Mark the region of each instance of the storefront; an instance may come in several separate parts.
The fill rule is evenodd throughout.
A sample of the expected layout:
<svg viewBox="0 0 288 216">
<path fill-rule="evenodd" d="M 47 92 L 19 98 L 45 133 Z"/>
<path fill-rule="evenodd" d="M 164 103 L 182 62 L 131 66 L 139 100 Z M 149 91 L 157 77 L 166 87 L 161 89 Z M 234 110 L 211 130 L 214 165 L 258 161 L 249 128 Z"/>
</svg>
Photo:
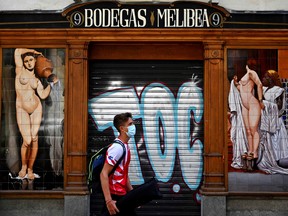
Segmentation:
<svg viewBox="0 0 288 216">
<path fill-rule="evenodd" d="M 269 129 L 263 129 L 258 121 L 246 132 L 244 107 L 245 101 L 239 101 L 244 94 L 238 85 L 245 86 L 241 80 L 247 72 L 246 64 L 259 74 L 253 76 L 247 75 L 256 87 L 265 76 L 267 70 L 275 70 L 281 79 L 282 95 L 287 94 L 288 68 L 285 61 L 288 56 L 286 14 L 231 13 L 216 4 L 208 4 L 196 2 L 176 2 L 172 4 L 124 4 L 109 2 L 91 2 L 73 5 L 62 12 L 25 13 L 6 12 L 1 15 L 0 50 L 1 110 L 0 215 L 11 215 L 23 212 L 35 215 L 45 208 L 44 215 L 97 215 L 103 199 L 89 194 L 87 184 L 87 168 L 90 156 L 99 148 L 111 142 L 117 134 L 112 126 L 114 114 L 130 111 L 133 115 L 137 129 L 136 137 L 130 140 L 132 159 L 130 167 L 130 180 L 135 187 L 154 176 L 158 179 L 163 199 L 153 201 L 137 210 L 140 215 L 215 215 L 226 215 L 244 211 L 241 206 L 256 208 L 251 200 L 256 196 L 261 203 L 256 210 L 283 212 L 287 207 L 285 199 L 287 190 L 285 165 L 287 129 L 286 112 L 281 113 L 280 118 L 271 119 L 268 108 L 277 113 L 277 108 L 267 102 L 268 96 L 264 97 L 266 113 L 257 110 L 258 100 L 248 107 L 255 111 L 251 116 L 258 116 L 269 125 Z M 20 75 L 29 63 L 20 55 L 29 52 L 23 48 L 30 48 L 31 53 L 48 58 L 41 66 L 39 57 L 35 58 L 35 75 Z M 32 173 L 22 165 L 24 160 L 33 165 L 33 182 L 27 178 Z M 275 200 L 281 200 L 277 210 L 270 206 Z M 23 145 L 34 146 L 30 153 L 25 152 Z M 242 158 L 245 152 L 254 152 L 254 157 Z M 283 96 L 281 110 L 288 110 Z M 30 208 L 36 201 L 40 207 Z M 266 96 L 262 90 L 257 97 Z M 36 158 L 33 162 L 33 148 L 36 153 Z M 52 74 L 40 73 L 48 69 Z M 250 136 L 254 147 L 250 150 Z M 271 207 L 267 210 L 261 208 L 265 205 Z M 269 136 L 278 133 L 280 138 Z M 234 74 L 239 78 L 233 83 Z M 19 202 L 21 207 L 12 207 Z M 271 145 L 280 147 L 269 148 Z"/>
</svg>

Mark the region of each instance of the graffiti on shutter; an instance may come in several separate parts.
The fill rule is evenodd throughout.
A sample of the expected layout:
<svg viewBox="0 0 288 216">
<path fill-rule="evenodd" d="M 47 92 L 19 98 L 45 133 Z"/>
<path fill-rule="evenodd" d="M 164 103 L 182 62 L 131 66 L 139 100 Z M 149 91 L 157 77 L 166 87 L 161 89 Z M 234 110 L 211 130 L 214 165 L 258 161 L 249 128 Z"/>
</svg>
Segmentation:
<svg viewBox="0 0 288 216">
<path fill-rule="evenodd" d="M 92 61 L 90 65 L 89 92 L 89 151 L 92 152 L 111 141 L 118 136 L 118 132 L 113 126 L 113 119 L 116 114 L 124 112 L 132 112 L 137 130 L 136 136 L 128 141 L 132 154 L 129 172 L 129 176 L 132 184 L 137 185 L 154 176 L 160 181 L 160 189 L 164 195 L 163 199 L 148 204 L 137 210 L 140 215 L 152 215 L 156 211 L 162 215 L 184 215 L 200 215 L 200 199 L 199 189 L 201 184 L 203 169 L 203 145 L 204 141 L 203 124 L 204 101 L 203 94 L 203 61 Z M 95 200 L 93 198 L 91 209 L 101 210 L 101 202 L 94 204 Z"/>
</svg>

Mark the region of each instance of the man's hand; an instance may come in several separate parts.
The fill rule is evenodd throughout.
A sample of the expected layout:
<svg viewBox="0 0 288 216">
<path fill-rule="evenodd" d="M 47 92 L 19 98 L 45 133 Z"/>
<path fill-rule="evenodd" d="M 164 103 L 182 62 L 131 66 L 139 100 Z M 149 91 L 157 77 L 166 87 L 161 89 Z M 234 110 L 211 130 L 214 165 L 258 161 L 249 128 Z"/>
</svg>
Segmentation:
<svg viewBox="0 0 288 216">
<path fill-rule="evenodd" d="M 116 205 L 116 201 L 112 200 L 108 200 L 110 201 L 106 201 L 107 208 L 109 212 L 110 215 L 115 215 L 120 212 Z"/>
</svg>

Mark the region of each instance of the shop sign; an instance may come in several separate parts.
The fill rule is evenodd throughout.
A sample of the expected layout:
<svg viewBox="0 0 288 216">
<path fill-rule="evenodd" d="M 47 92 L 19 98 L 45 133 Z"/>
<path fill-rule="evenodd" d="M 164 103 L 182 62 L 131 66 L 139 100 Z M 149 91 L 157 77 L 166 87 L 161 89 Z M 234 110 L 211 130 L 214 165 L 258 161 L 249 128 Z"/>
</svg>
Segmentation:
<svg viewBox="0 0 288 216">
<path fill-rule="evenodd" d="M 89 3 L 79 4 L 65 10 L 62 14 L 70 23 L 70 28 L 222 28 L 227 17 L 229 17 L 229 13 L 223 8 L 213 4 L 198 2 L 176 2 L 169 4 L 145 4 L 139 5 L 123 4 L 116 2 L 91 2 Z"/>
</svg>

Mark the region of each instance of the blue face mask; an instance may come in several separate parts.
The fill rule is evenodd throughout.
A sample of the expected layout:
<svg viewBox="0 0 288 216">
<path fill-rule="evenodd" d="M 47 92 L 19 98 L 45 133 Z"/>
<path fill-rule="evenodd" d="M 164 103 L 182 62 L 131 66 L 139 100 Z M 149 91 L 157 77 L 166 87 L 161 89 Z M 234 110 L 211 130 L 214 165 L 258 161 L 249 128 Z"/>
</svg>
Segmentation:
<svg viewBox="0 0 288 216">
<path fill-rule="evenodd" d="M 131 124 L 128 128 L 128 132 L 126 132 L 126 133 L 129 138 L 133 137 L 136 133 L 136 128 L 134 124 L 132 126 Z"/>
</svg>

